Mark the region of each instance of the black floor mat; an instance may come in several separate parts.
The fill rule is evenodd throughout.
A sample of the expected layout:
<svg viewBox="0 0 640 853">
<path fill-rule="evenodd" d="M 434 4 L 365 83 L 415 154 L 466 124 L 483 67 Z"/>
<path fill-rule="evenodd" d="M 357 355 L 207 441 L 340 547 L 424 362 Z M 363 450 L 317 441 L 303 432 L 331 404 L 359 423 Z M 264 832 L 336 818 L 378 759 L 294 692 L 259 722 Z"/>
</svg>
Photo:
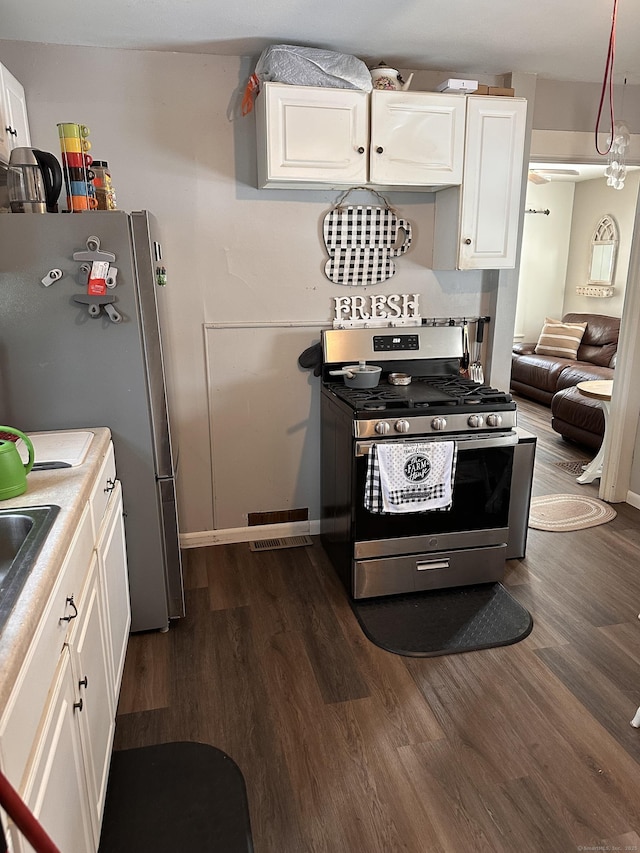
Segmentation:
<svg viewBox="0 0 640 853">
<path fill-rule="evenodd" d="M 533 621 L 529 612 L 517 602 L 501 584 L 494 583 L 407 594 L 350 602 L 366 636 L 375 644 L 388 651 L 404 656 L 435 656 L 459 653 L 515 643 L 525 638 L 532 631 Z"/>
<path fill-rule="evenodd" d="M 111 764 L 99 853 L 162 853 L 223 851 L 227 853 L 252 853 L 253 849 L 245 784 L 239 768 L 225 753 L 209 745 L 189 742 L 178 742 L 113 752 Z"/>
</svg>

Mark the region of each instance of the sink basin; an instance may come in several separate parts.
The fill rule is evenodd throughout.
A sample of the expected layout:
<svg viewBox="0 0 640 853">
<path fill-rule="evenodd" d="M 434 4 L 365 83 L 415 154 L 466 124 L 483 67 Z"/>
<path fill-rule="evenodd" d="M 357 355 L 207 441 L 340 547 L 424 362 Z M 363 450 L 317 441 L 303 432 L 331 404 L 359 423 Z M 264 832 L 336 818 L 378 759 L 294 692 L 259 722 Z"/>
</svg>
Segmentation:
<svg viewBox="0 0 640 853">
<path fill-rule="evenodd" d="M 60 508 L 55 505 L 0 510 L 0 630 L 11 612 L 42 547 Z"/>
</svg>

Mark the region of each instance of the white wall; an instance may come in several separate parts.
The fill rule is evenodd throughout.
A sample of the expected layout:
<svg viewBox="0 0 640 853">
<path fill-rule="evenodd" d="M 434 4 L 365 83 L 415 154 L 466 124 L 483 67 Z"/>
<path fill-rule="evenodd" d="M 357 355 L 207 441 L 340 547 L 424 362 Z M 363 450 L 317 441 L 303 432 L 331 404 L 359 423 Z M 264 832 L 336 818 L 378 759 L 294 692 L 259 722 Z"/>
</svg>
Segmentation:
<svg viewBox="0 0 640 853">
<path fill-rule="evenodd" d="M 635 212 L 640 182 L 640 172 L 629 172 L 621 192 L 606 186 L 606 178 L 576 183 L 576 187 L 563 312 L 597 313 L 617 317 L 622 317 L 625 290 L 633 233 Z M 604 214 L 612 215 L 619 228 L 619 243 L 614 282 L 614 296 L 604 298 L 583 296 L 576 293 L 576 286 L 588 284 L 591 239 L 598 224 Z"/>
<path fill-rule="evenodd" d="M 308 344 L 318 339 L 318 326 L 332 319 L 332 297 L 347 291 L 325 279 L 321 221 L 339 195 L 333 191 L 257 191 L 254 117 L 238 117 L 238 102 L 254 63 L 242 58 L 0 42 L 0 59 L 25 86 L 33 145 L 58 154 L 57 122 L 72 121 L 90 126 L 94 157 L 109 161 L 120 209 L 149 209 L 155 213 L 163 230 L 171 317 L 167 332 L 170 362 L 170 401 L 180 447 L 179 492 L 181 533 L 212 530 L 220 518 L 225 526 L 244 527 L 247 512 L 286 508 L 269 500 L 309 507 L 316 514 L 319 501 L 319 419 L 317 415 L 318 384 L 297 366 L 293 352 L 285 364 L 279 354 L 287 323 L 309 323 Z M 436 273 L 431 270 L 434 197 L 430 194 L 390 194 L 391 203 L 413 224 L 414 246 L 398 261 L 396 277 L 374 289 L 378 293 L 420 293 L 424 316 L 472 316 L 488 312 L 490 287 L 479 273 Z M 265 433 L 264 412 L 247 406 L 237 391 L 249 373 L 257 383 L 267 379 L 279 401 L 283 421 L 269 448 L 272 466 L 281 468 L 290 492 L 282 496 L 262 487 L 259 473 Z M 267 324 L 259 334 L 229 334 L 229 325 L 250 326 L 257 323 Z M 434 73 L 415 76 L 413 89 L 451 75 Z M 210 407 L 215 429 L 210 434 L 208 388 L 216 391 Z M 307 397 L 290 402 L 292 387 Z M 304 441 L 289 440 L 290 435 L 304 435 Z M 301 407 L 309 414 L 300 423 Z M 225 359 L 215 356 L 223 348 Z"/>
<path fill-rule="evenodd" d="M 562 317 L 569 248 L 575 184 L 567 182 L 551 182 L 540 185 L 528 182 L 525 210 L 550 211 L 548 215 L 541 213 L 525 213 L 514 340 L 532 343 L 538 339 L 545 317 Z"/>
</svg>

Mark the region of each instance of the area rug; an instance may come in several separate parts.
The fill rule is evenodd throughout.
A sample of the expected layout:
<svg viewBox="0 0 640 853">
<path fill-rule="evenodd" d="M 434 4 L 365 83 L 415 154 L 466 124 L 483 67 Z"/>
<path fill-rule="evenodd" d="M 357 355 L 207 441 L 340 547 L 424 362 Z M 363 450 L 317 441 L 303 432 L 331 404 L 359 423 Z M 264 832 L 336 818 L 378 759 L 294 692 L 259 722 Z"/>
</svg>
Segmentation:
<svg viewBox="0 0 640 853">
<path fill-rule="evenodd" d="M 592 461 L 589 459 L 581 459 L 583 460 L 571 461 L 565 461 L 553 463 L 559 468 L 572 474 L 580 475 L 586 467 Z"/>
<path fill-rule="evenodd" d="M 499 583 L 493 583 L 413 593 L 366 600 L 351 601 L 351 605 L 363 631 L 370 641 L 388 651 L 398 655 L 420 657 L 439 656 L 472 651 L 516 643 L 529 635 L 533 626 L 532 615 Z"/>
<path fill-rule="evenodd" d="M 615 518 L 617 513 L 609 504 L 594 498 L 586 496 L 565 494 L 532 497 L 529 518 L 529 527 L 540 530 L 559 532 L 573 531 L 587 528 L 603 524 Z"/>
<path fill-rule="evenodd" d="M 228 853 L 252 853 L 253 849 L 245 784 L 240 770 L 228 755 L 210 745 L 191 742 L 176 742 L 114 752 L 112 756 L 99 853 L 176 853 L 182 851 L 221 851 Z"/>
</svg>

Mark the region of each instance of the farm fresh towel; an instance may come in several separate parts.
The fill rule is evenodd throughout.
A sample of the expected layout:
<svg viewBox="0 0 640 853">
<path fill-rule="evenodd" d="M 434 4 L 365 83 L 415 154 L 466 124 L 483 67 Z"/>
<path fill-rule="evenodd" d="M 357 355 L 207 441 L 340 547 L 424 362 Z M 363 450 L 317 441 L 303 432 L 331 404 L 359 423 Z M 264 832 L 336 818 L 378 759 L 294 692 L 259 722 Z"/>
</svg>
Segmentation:
<svg viewBox="0 0 640 853">
<path fill-rule="evenodd" d="M 397 442 L 373 444 L 369 453 L 364 502 L 365 508 L 374 513 L 413 513 L 434 510 L 448 510 L 452 503 L 452 488 L 457 457 L 456 443 L 452 441 L 434 442 L 415 442 L 411 443 Z"/>
</svg>

